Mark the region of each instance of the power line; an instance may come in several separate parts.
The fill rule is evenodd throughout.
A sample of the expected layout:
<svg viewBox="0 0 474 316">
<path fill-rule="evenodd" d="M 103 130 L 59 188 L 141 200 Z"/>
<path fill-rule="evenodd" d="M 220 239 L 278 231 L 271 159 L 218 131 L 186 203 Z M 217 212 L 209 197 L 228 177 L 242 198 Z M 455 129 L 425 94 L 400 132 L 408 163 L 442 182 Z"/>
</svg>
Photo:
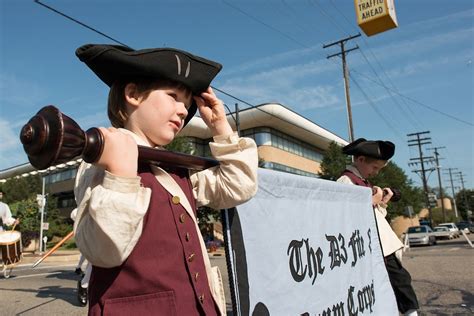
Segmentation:
<svg viewBox="0 0 474 316">
<path fill-rule="evenodd" d="M 360 52 L 366 61 L 379 81 L 383 86 L 385 89 L 385 85 L 383 85 L 383 81 L 375 69 L 372 65 L 372 63 L 368 60 L 361 47 Z M 394 97 L 390 90 L 386 89 L 386 90 L 389 94 L 390 97 L 395 104 L 399 106 L 397 107 L 402 111 L 406 118 L 412 119 L 412 118 L 403 108 Z M 411 124 L 415 127 L 417 127 L 417 123 L 413 121 L 410 121 Z"/>
<path fill-rule="evenodd" d="M 374 110 L 378 116 L 380 116 L 396 135 L 398 135 L 398 133 L 395 129 L 382 114 L 377 108 L 374 103 L 360 86 L 358 82 L 354 78 L 354 77 L 349 74 L 350 79 L 354 82 L 369 104 Z M 345 33 L 345 30 L 336 22 L 332 18 L 323 8 L 316 0 L 314 2 L 319 8 L 328 20 Z M 372 65 L 363 53 L 362 50 L 360 50 L 367 63 L 371 68 L 374 73 L 381 82 L 383 82 Z M 391 94 L 390 95 L 396 104 L 396 101 Z M 347 87 L 348 85 L 346 82 L 345 86 Z M 346 90 L 346 97 L 347 95 L 347 88 Z M 348 19 L 343 15 L 346 20 Z M 358 46 L 357 44 L 357 48 L 361 48 Z M 343 67 L 344 65 L 344 59 L 343 61 Z M 348 112 L 350 113 L 349 107 Z M 311 4 L 313 3 L 309 1 Z M 359 35 L 360 37 L 360 32 Z"/>
<path fill-rule="evenodd" d="M 34 2 L 68 19 L 82 26 L 111 40 L 119 44 L 130 48 L 129 46 L 109 36 L 104 33 L 81 22 L 57 10 L 43 3 L 42 3 L 38 0 L 34 0 Z"/>
<path fill-rule="evenodd" d="M 368 42 L 365 37 L 361 37 L 364 43 L 367 47 L 374 60 L 375 60 L 385 76 L 395 91 L 399 92 L 396 86 L 390 77 L 387 73 L 377 57 L 373 52 Z M 412 118 L 414 122 L 422 125 L 424 124 L 420 121 L 418 119 L 414 112 L 413 112 L 405 99 L 401 99 L 406 106 L 409 111 L 411 112 L 412 116 L 408 115 L 407 117 Z M 334 0 L 331 0 L 331 4 L 345 20 L 352 28 L 357 29 L 353 24 L 346 16 L 343 12 L 339 10 L 335 4 Z M 370 61 L 366 57 L 364 53 L 362 48 L 359 49 L 361 53 L 366 60 L 366 61 L 379 79 L 382 84 L 383 81 L 378 75 L 375 69 L 371 65 Z M 400 106 L 400 109 L 404 110 L 401 106 L 391 94 L 390 90 L 386 89 L 392 99 L 396 104 Z M 386 88 L 385 85 L 382 87 Z"/>
<path fill-rule="evenodd" d="M 403 102 L 406 102 L 405 99 L 417 104 L 437 113 L 445 116 L 468 125 L 474 126 L 474 124 L 463 120 L 454 116 L 436 109 L 415 99 L 414 99 L 403 94 L 398 91 L 395 86 L 386 73 L 385 74 L 386 76 L 393 85 L 394 89 L 387 87 L 383 82 L 378 75 L 380 82 L 377 81 L 360 72 L 353 70 L 355 72 L 365 77 L 369 80 L 381 86 L 386 89 L 390 93 L 391 92 L 403 98 Z M 228 2 L 224 1 L 224 3 L 237 10 L 243 14 L 253 19 L 259 23 L 283 35 L 304 48 L 310 48 L 293 38 L 270 25 L 260 20 L 241 9 L 231 5 Z M 309 3 L 314 6 L 318 6 L 323 13 L 328 19 L 332 23 L 341 30 L 345 33 L 345 30 L 333 20 L 325 10 L 321 6 L 316 0 L 312 1 L 308 0 Z M 407 104 L 407 108 L 411 111 L 411 109 Z M 370 62 L 366 59 L 370 66 L 371 66 Z M 412 112 L 414 117 L 417 116 Z M 364 42 L 368 45 L 366 41 Z"/>
<path fill-rule="evenodd" d="M 424 157 L 422 151 L 421 146 L 427 144 L 431 144 L 431 137 L 420 138 L 420 135 L 430 134 L 429 130 L 428 131 L 420 132 L 415 133 L 407 134 L 408 137 L 416 136 L 416 139 L 408 140 L 409 146 L 418 146 L 419 152 L 419 157 L 409 159 L 413 161 L 419 161 L 417 162 L 409 163 L 409 165 L 417 165 L 419 162 L 421 165 L 421 170 L 415 170 L 412 172 L 421 172 L 422 179 L 425 196 L 426 205 L 428 209 L 430 226 L 432 226 L 432 211 L 429 196 L 427 180 L 426 174 L 427 170 L 424 165 L 426 159 L 431 159 L 434 157 Z"/>
<path fill-rule="evenodd" d="M 439 154 L 438 149 L 440 149 L 447 148 L 443 146 L 441 147 L 427 148 L 434 151 L 436 164 L 436 168 L 437 170 L 439 187 L 441 203 L 443 219 L 443 222 L 446 222 L 446 213 L 444 203 L 444 195 L 442 186 L 441 175 L 440 170 L 441 168 L 439 164 Z"/>
<path fill-rule="evenodd" d="M 332 17 L 328 14 L 318 2 L 317 0 L 312 1 L 310 0 L 307 1 L 314 6 L 315 3 L 317 6 L 326 18 L 338 28 L 344 33 L 345 33 L 345 31 L 339 24 L 334 21 Z"/>
<path fill-rule="evenodd" d="M 278 33 L 293 42 L 305 48 L 309 48 L 308 46 L 304 44 L 287 34 L 274 27 L 271 25 L 264 22 L 260 20 L 254 16 L 239 8 L 231 4 L 224 0 L 223 1 L 223 3 L 237 11 L 246 16 L 250 18 L 258 23 L 263 25 L 268 28 Z"/>
<path fill-rule="evenodd" d="M 353 76 L 349 75 L 352 81 L 357 87 L 362 94 L 368 102 L 371 107 L 373 108 L 376 113 L 395 134 L 401 138 L 403 138 L 402 137 L 392 124 L 391 124 L 389 120 L 386 119 L 378 109 L 374 102 L 373 102 L 365 92 L 354 78 Z"/>
<path fill-rule="evenodd" d="M 57 10 L 41 3 L 37 0 L 33 1 L 40 4 L 58 14 L 68 19 L 73 21 L 78 24 L 85 27 L 90 30 L 91 30 L 112 40 L 115 42 L 130 48 L 134 49 L 129 46 L 118 41 L 88 25 L 73 18 L 68 16 Z M 274 114 L 266 111 L 257 106 L 253 105 L 248 102 L 234 96 L 224 91 L 213 86 L 211 88 L 232 98 L 249 106 L 254 109 L 258 110 L 269 115 L 273 117 L 277 118 L 279 117 Z M 306 128 L 300 126 L 298 127 L 312 134 L 315 133 Z M 291 125 L 296 126 L 296 124 L 290 122 L 286 122 Z M 231 117 L 235 120 L 232 115 L 231 113 Z M 228 111 L 230 109 L 227 107 Z"/>
<path fill-rule="evenodd" d="M 455 194 L 455 188 L 453 183 L 452 172 L 452 171 L 458 169 L 456 168 L 447 168 L 449 172 L 451 187 L 453 198 L 454 209 L 455 213 L 455 217 L 458 218 L 458 213 L 456 201 Z"/>
<path fill-rule="evenodd" d="M 351 51 L 358 49 L 358 46 L 350 49 L 345 49 L 345 44 L 346 42 L 362 35 L 359 33 L 356 35 L 347 37 L 338 41 L 328 44 L 323 45 L 323 48 L 327 48 L 339 44 L 341 52 L 327 56 L 328 59 L 340 55 L 342 59 L 343 73 L 345 91 L 347 111 L 348 118 L 349 136 L 349 140 L 350 142 L 354 141 L 354 134 L 353 129 L 352 114 L 350 98 L 348 76 L 348 70 L 346 60 L 346 54 Z"/>
<path fill-rule="evenodd" d="M 445 116 L 468 125 L 473 126 L 474 126 L 474 124 L 463 120 L 456 117 L 447 113 L 443 112 L 425 104 L 410 97 L 404 95 L 387 87 L 383 84 L 382 86 L 396 94 L 412 102 L 422 106 L 432 111 L 437 112 L 437 113 Z M 355 72 L 373 82 L 379 85 L 381 85 L 380 83 L 374 80 L 366 75 L 355 70 L 352 71 Z"/>
</svg>

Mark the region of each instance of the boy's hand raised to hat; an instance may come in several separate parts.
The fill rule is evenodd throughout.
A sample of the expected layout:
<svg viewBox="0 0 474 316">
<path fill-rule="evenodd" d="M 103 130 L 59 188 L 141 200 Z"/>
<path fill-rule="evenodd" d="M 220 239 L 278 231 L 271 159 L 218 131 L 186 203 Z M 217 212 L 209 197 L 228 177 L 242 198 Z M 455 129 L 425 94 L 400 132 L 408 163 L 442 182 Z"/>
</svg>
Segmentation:
<svg viewBox="0 0 474 316">
<path fill-rule="evenodd" d="M 98 161 L 95 164 L 105 169 L 114 175 L 126 177 L 133 177 L 137 175 L 138 163 L 138 149 L 137 144 L 131 136 L 121 132 L 117 129 L 112 127 L 106 128 L 101 127 L 100 130 L 104 138 L 104 146 L 102 154 Z"/>
<path fill-rule="evenodd" d="M 194 100 L 195 100 L 202 119 L 211 130 L 213 136 L 222 135 L 231 135 L 233 131 L 230 125 L 227 120 L 223 104 L 221 100 L 217 98 L 211 87 L 207 87 L 209 88 L 199 96 L 194 96 Z"/>
</svg>

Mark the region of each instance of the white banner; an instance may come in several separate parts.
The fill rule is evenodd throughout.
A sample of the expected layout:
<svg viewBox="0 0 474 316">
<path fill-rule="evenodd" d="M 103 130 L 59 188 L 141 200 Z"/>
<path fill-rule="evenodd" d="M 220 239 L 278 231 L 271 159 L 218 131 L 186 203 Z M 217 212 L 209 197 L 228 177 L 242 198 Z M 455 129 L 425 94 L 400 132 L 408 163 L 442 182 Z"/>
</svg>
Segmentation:
<svg viewBox="0 0 474 316">
<path fill-rule="evenodd" d="M 231 282 L 236 315 L 398 315 L 395 299 L 385 267 L 371 203 L 371 191 L 366 188 L 268 170 L 259 169 L 259 189 L 257 195 L 247 203 L 238 207 L 237 212 L 229 212 L 231 251 L 234 260 L 231 264 Z"/>
</svg>

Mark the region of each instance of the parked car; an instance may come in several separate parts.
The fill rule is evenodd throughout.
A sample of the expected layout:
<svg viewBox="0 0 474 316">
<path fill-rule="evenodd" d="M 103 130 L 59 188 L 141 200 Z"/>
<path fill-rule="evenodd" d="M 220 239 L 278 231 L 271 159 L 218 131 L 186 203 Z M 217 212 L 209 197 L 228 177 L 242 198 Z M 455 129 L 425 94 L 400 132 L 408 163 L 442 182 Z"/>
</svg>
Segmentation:
<svg viewBox="0 0 474 316">
<path fill-rule="evenodd" d="M 454 237 L 454 232 L 450 231 L 448 227 L 444 226 L 435 226 L 433 230 L 433 235 L 434 235 L 436 239 L 453 239 Z"/>
<path fill-rule="evenodd" d="M 410 246 L 417 245 L 433 245 L 437 244 L 435 234 L 434 236 L 433 231 L 429 226 L 425 225 L 420 225 L 422 226 L 413 226 L 408 228 L 407 232 L 409 244 Z"/>
<path fill-rule="evenodd" d="M 442 226 L 447 227 L 451 230 L 450 231 L 454 232 L 455 238 L 458 238 L 460 236 L 460 232 L 458 228 L 455 223 L 449 222 L 451 223 L 441 223 L 437 226 Z"/>
<path fill-rule="evenodd" d="M 474 224 L 471 222 L 463 221 L 456 224 L 456 226 L 460 229 L 458 230 L 463 231 L 467 234 L 471 234 L 469 233 L 474 232 Z"/>
</svg>

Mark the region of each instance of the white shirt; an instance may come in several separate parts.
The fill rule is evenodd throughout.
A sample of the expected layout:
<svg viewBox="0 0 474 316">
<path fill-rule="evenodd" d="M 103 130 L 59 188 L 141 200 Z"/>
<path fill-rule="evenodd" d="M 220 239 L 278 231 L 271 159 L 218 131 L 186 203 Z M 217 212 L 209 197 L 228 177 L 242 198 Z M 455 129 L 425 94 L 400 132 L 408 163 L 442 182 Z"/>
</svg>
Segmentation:
<svg viewBox="0 0 474 316">
<path fill-rule="evenodd" d="M 121 177 L 87 163 L 82 163 L 76 177 L 75 193 L 77 204 L 77 215 L 74 227 L 76 242 L 80 247 L 81 253 L 96 266 L 105 267 L 113 267 L 122 264 L 134 248 L 141 234 L 143 225 L 143 218 L 147 211 L 151 195 L 151 189 L 140 186 L 140 177 Z M 198 207 L 205 205 L 216 209 L 229 208 L 245 202 L 255 195 L 257 188 L 258 153 L 255 142 L 249 138 L 241 138 L 236 133 L 226 136 L 214 137 L 214 141 L 209 144 L 214 157 L 219 160 L 221 165 L 190 174 L 193 192 Z M 139 145 L 146 146 L 146 143 L 135 134 L 125 129 L 119 130 L 131 135 Z"/>
<path fill-rule="evenodd" d="M 9 207 L 8 205 L 2 202 L 0 202 L 0 216 L 4 225 L 11 226 L 15 222 L 15 218 L 13 218 Z M 0 231 L 3 231 L 3 229 L 1 225 L 0 227 Z"/>
</svg>

